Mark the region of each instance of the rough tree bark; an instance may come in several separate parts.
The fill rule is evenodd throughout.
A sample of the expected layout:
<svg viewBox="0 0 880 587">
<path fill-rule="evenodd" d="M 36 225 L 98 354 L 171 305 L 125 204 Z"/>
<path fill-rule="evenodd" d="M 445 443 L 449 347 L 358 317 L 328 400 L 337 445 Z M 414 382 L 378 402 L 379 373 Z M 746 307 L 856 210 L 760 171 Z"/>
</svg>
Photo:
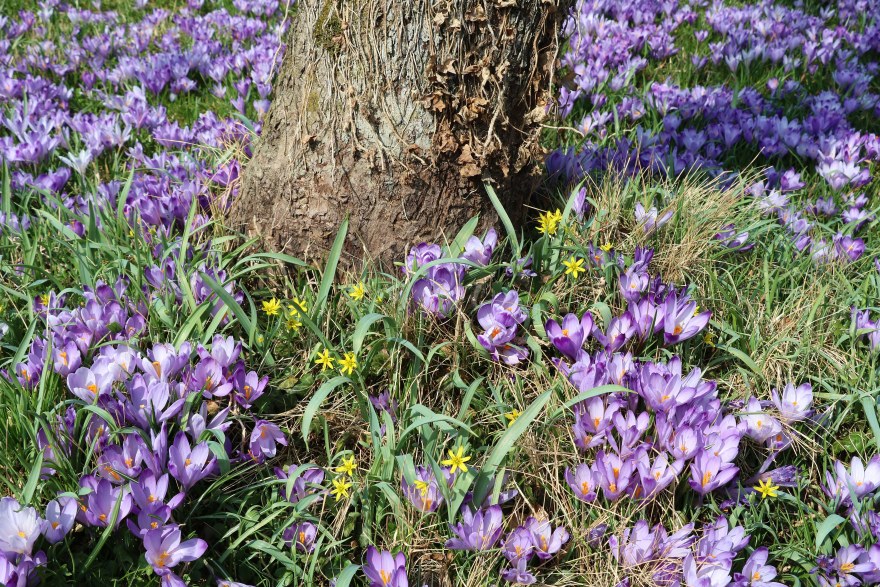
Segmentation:
<svg viewBox="0 0 880 587">
<path fill-rule="evenodd" d="M 275 97 L 251 158 L 243 173 L 241 194 L 229 217 L 233 224 L 261 237 L 269 247 L 309 258 L 320 257 L 329 247 L 342 219 L 349 214 L 352 228 L 346 252 L 358 257 L 365 255 L 389 260 L 409 244 L 450 235 L 476 213 L 490 223 L 495 217 L 481 182 L 491 181 L 513 217 L 517 217 L 534 188 L 539 150 L 538 129 L 547 109 L 563 0 L 297 0 L 287 48 L 275 87 Z"/>
</svg>

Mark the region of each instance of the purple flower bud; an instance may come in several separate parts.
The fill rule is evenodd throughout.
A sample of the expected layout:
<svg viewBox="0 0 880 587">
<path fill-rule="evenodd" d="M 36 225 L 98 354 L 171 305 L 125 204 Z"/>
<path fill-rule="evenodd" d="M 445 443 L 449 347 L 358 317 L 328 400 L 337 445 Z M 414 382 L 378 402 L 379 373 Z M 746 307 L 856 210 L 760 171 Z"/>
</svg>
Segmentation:
<svg viewBox="0 0 880 587">
<path fill-rule="evenodd" d="M 548 520 L 541 520 L 534 517 L 530 517 L 525 521 L 525 526 L 530 532 L 535 555 L 542 561 L 549 560 L 555 554 L 560 551 L 562 547 L 569 539 L 570 535 L 566 529 L 562 526 L 553 529 Z"/>
<path fill-rule="evenodd" d="M 284 532 L 282 536 L 288 546 L 294 545 L 297 550 L 304 553 L 310 553 L 314 550 L 315 544 L 314 544 L 317 533 L 317 526 L 311 522 L 302 522 L 288 527 Z"/>
<path fill-rule="evenodd" d="M 171 475 L 178 480 L 185 490 L 189 491 L 195 483 L 213 473 L 216 466 L 216 459 L 212 456 L 207 443 L 202 442 L 191 448 L 190 443 L 185 433 L 178 432 L 172 445 L 168 451 L 169 460 L 168 469 Z"/>
<path fill-rule="evenodd" d="M 28 555 L 32 553 L 33 547 L 42 530 L 42 523 L 35 509 L 31 507 L 23 507 L 12 497 L 3 497 L 0 501 L 0 553 L 14 553 Z"/>
<path fill-rule="evenodd" d="M 70 497 L 61 497 L 48 503 L 46 509 L 43 533 L 46 538 L 51 544 L 55 544 L 61 541 L 72 528 L 76 518 L 77 508 L 77 504 L 76 500 Z"/>
<path fill-rule="evenodd" d="M 287 440 L 276 424 L 263 420 L 257 420 L 250 438 L 250 456 L 261 463 L 265 458 L 271 458 L 275 456 L 277 449 L 275 444 L 287 445 Z"/>
<path fill-rule="evenodd" d="M 365 563 L 362 569 L 371 587 L 407 587 L 408 583 L 405 566 L 406 562 L 404 553 L 393 555 L 387 551 L 380 551 L 371 545 L 367 550 L 365 557 Z"/>
<path fill-rule="evenodd" d="M 163 577 L 173 573 L 170 569 L 182 562 L 189 562 L 198 559 L 207 549 L 207 543 L 203 540 L 197 538 L 181 542 L 181 533 L 179 528 L 174 526 L 167 526 L 148 531 L 143 540 L 146 558 L 157 574 Z"/>
<path fill-rule="evenodd" d="M 503 529 L 503 517 L 501 508 L 497 504 L 484 509 L 482 509 L 473 514 L 468 506 L 462 509 L 462 522 L 450 527 L 456 537 L 446 541 L 446 547 L 455 550 L 483 551 L 492 548 L 498 540 Z"/>
<path fill-rule="evenodd" d="M 550 342 L 562 353 L 572 359 L 576 358 L 583 345 L 584 341 L 593 329 L 593 319 L 590 313 L 586 312 L 580 320 L 575 314 L 568 314 L 563 318 L 562 325 L 551 319 L 546 322 L 545 327 Z"/>
</svg>

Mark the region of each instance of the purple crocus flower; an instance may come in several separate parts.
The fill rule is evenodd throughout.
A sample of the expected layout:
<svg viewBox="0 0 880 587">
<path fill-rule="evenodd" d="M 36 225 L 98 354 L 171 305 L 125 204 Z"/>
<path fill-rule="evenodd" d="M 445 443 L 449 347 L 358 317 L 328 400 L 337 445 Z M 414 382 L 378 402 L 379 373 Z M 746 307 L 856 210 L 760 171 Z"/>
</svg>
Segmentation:
<svg viewBox="0 0 880 587">
<path fill-rule="evenodd" d="M 67 379 L 68 387 L 72 393 L 85 402 L 89 404 L 95 404 L 99 396 L 109 394 L 113 381 L 112 374 L 108 371 L 93 371 L 86 367 L 80 367 L 75 372 L 68 374 Z"/>
<path fill-rule="evenodd" d="M 509 562 L 516 564 L 520 559 L 529 560 L 533 556 L 535 547 L 533 543 L 532 534 L 529 529 L 524 526 L 519 526 L 507 534 L 502 545 L 502 553 Z"/>
<path fill-rule="evenodd" d="M 134 504 L 139 511 L 149 511 L 163 505 L 168 505 L 172 510 L 180 504 L 186 495 L 181 492 L 176 495 L 165 504 L 165 498 L 167 493 L 169 478 L 167 473 L 157 476 L 153 471 L 145 470 L 140 476 L 138 480 L 130 484 L 131 494 L 134 501 Z"/>
<path fill-rule="evenodd" d="M 838 235 L 834 239 L 834 246 L 839 258 L 843 259 L 847 259 L 852 262 L 857 260 L 861 257 L 865 250 L 865 243 L 862 239 L 849 236 Z"/>
<path fill-rule="evenodd" d="M 453 311 L 457 304 L 464 296 L 465 291 L 461 283 L 461 273 L 459 269 L 460 265 L 456 267 L 441 264 L 430 268 L 427 275 L 414 283 L 411 292 L 413 302 L 417 305 L 427 314 L 440 318 L 447 317 Z"/>
<path fill-rule="evenodd" d="M 492 548 L 498 540 L 503 529 L 503 515 L 500 506 L 495 505 L 482 509 L 473 514 L 468 506 L 462 509 L 462 522 L 451 526 L 451 531 L 457 536 L 446 541 L 446 547 L 455 550 L 482 551 Z"/>
<path fill-rule="evenodd" d="M 116 528 L 130 511 L 132 506 L 132 499 L 127 487 L 123 486 L 116 486 L 106 479 L 100 479 L 91 494 L 86 497 L 87 508 L 84 513 L 85 519 L 90 525 L 100 527 L 107 527 L 112 519 L 114 509 L 119 501 L 119 508 L 115 523 Z"/>
<path fill-rule="evenodd" d="M 787 383 L 780 398 L 775 387 L 771 392 L 771 397 L 773 402 L 780 414 L 782 421 L 786 423 L 790 423 L 803 420 L 808 416 L 813 397 L 811 384 L 804 383 L 796 387 L 791 383 Z"/>
<path fill-rule="evenodd" d="M 440 246 L 436 244 L 423 242 L 411 248 L 406 257 L 405 263 L 402 269 L 404 273 L 408 275 L 414 273 L 422 266 L 428 263 L 442 258 L 442 250 Z"/>
<path fill-rule="evenodd" d="M 602 488 L 604 497 L 609 500 L 616 500 L 627 491 L 632 481 L 635 470 L 635 463 L 628 458 L 624 458 L 613 452 L 599 451 L 596 456 L 596 474 L 599 484 Z"/>
<path fill-rule="evenodd" d="M 697 304 L 685 296 L 680 298 L 674 293 L 670 293 L 665 302 L 664 315 L 664 344 L 669 345 L 679 343 L 694 336 L 706 327 L 712 312 L 697 313 Z"/>
<path fill-rule="evenodd" d="M 250 456 L 261 463 L 265 458 L 271 458 L 275 456 L 277 449 L 276 444 L 287 445 L 287 441 L 285 436 L 281 431 L 278 426 L 265 420 L 257 420 L 250 438 Z"/>
<path fill-rule="evenodd" d="M 308 485 L 320 485 L 324 480 L 325 474 L 323 470 L 313 466 L 302 465 L 297 467 L 288 468 L 288 471 L 276 467 L 274 470 L 277 478 L 287 481 L 282 486 L 280 491 L 281 497 L 287 499 L 292 503 L 296 503 L 309 495 L 314 493 L 319 490 Z M 288 486 L 290 489 L 290 497 L 287 496 Z M 295 477 L 291 485 L 289 479 Z"/>
<path fill-rule="evenodd" d="M 613 557 L 625 568 L 633 567 L 652 560 L 657 540 L 654 531 L 651 530 L 647 521 L 641 519 L 631 528 L 626 528 L 620 537 L 616 536 L 609 537 L 609 544 Z"/>
<path fill-rule="evenodd" d="M 599 330 L 598 326 L 594 326 L 593 333 L 594 338 L 602 345 L 607 352 L 612 353 L 621 348 L 636 332 L 635 325 L 630 311 L 628 310 L 619 316 L 613 317 L 608 325 L 605 333 Z"/>
<path fill-rule="evenodd" d="M 423 512 L 432 512 L 437 510 L 444 500 L 443 496 L 436 478 L 432 470 L 424 466 L 418 466 L 415 470 L 415 478 L 412 484 L 408 483 L 405 478 L 401 478 L 401 489 L 403 493 L 415 508 Z M 449 482 L 452 478 L 447 478 L 445 482 Z"/>
<path fill-rule="evenodd" d="M 43 534 L 50 544 L 55 544 L 61 541 L 72 528 L 75 521 L 77 510 L 77 503 L 75 499 L 68 497 L 62 497 L 51 501 L 46 505 L 45 520 Z"/>
<path fill-rule="evenodd" d="M 232 390 L 233 386 L 231 382 L 227 381 L 224 375 L 223 366 L 212 358 L 207 358 L 199 362 L 196 366 L 192 374 L 191 389 L 196 390 L 201 390 L 204 398 L 222 397 L 228 395 Z"/>
<path fill-rule="evenodd" d="M 741 419 L 741 427 L 745 435 L 760 443 L 766 442 L 780 432 L 782 428 L 780 422 L 773 417 L 763 412 L 760 401 L 756 397 L 751 397 L 745 407 L 743 415 Z"/>
<path fill-rule="evenodd" d="M 644 206 L 641 202 L 636 202 L 634 213 L 636 223 L 642 226 L 643 231 L 646 236 L 650 235 L 656 230 L 662 227 L 672 219 L 674 211 L 670 210 L 660 214 L 655 206 L 646 210 Z"/>
<path fill-rule="evenodd" d="M 142 539 L 149 532 L 158 528 L 164 527 L 170 520 L 172 511 L 169 506 L 163 504 L 159 504 L 148 510 L 141 510 L 138 514 L 134 522 L 130 517 L 126 521 L 126 525 L 132 533 Z"/>
<path fill-rule="evenodd" d="M 492 253 L 497 245 L 498 239 L 497 233 L 494 228 L 490 228 L 482 241 L 475 236 L 471 236 L 466 243 L 464 252 L 461 255 L 462 258 L 467 259 L 478 265 L 484 266 L 490 264 Z"/>
<path fill-rule="evenodd" d="M 714 455 L 709 451 L 700 451 L 695 459 L 691 464 L 691 478 L 688 483 L 699 495 L 705 495 L 716 489 L 725 485 L 735 477 L 739 469 L 731 463 L 726 462 L 719 457 Z"/>
<path fill-rule="evenodd" d="M 212 457 L 207 443 L 202 442 L 191 448 L 190 442 L 184 432 L 178 432 L 173 443 L 168 452 L 169 457 L 168 468 L 171 475 L 180 482 L 185 490 L 189 491 L 195 483 L 213 473 L 217 461 Z"/>
<path fill-rule="evenodd" d="M 866 550 L 861 545 L 848 545 L 838 550 L 833 563 L 833 570 L 836 574 L 838 580 L 842 580 L 844 585 L 859 585 L 861 582 L 856 575 L 858 574 L 875 572 L 877 569 L 871 561 Z"/>
<path fill-rule="evenodd" d="M 260 378 L 258 374 L 253 371 L 246 373 L 243 368 L 239 368 L 234 375 L 234 393 L 233 397 L 237 404 L 247 409 L 251 408 L 254 401 L 263 395 L 266 386 L 268 382 L 268 375 Z"/>
<path fill-rule="evenodd" d="M 241 344 L 231 336 L 224 338 L 219 335 L 215 335 L 212 341 L 210 353 L 203 348 L 199 350 L 199 355 L 203 360 L 211 358 L 225 369 L 229 369 L 238 359 L 241 352 Z"/>
<path fill-rule="evenodd" d="M 98 458 L 98 474 L 114 483 L 124 483 L 125 477 L 135 478 L 139 475 L 147 448 L 140 436 L 133 433 L 127 435 L 122 446 L 116 445 L 108 446 Z"/>
<path fill-rule="evenodd" d="M 535 583 L 537 579 L 534 575 L 527 570 L 527 561 L 525 558 L 516 559 L 516 566 L 504 570 L 501 572 L 501 576 L 504 580 L 517 585 L 530 585 Z"/>
<path fill-rule="evenodd" d="M 638 301 L 644 291 L 646 291 L 649 285 L 650 279 L 647 273 L 636 267 L 631 267 L 619 277 L 619 285 L 622 297 L 627 301 L 632 303 Z"/>
<path fill-rule="evenodd" d="M 371 395 L 368 395 L 368 399 L 375 410 L 388 413 L 393 423 L 397 423 L 397 410 L 399 406 L 399 402 L 390 398 L 390 391 L 387 389 L 375 396 Z"/>
<path fill-rule="evenodd" d="M 408 587 L 408 581 L 405 567 L 406 561 L 404 553 L 392 554 L 388 551 L 381 551 L 370 545 L 365 555 L 365 563 L 362 569 L 366 577 L 370 583 L 370 587 Z"/>
<path fill-rule="evenodd" d="M 759 547 L 749 557 L 744 565 L 741 573 L 734 573 L 734 587 L 785 587 L 782 583 L 773 581 L 777 574 L 776 568 L 766 564 L 768 558 L 769 552 L 766 547 Z"/>
<path fill-rule="evenodd" d="M 850 503 L 850 492 L 854 495 L 856 499 L 860 499 L 876 491 L 880 485 L 880 455 L 875 455 L 865 466 L 859 457 L 852 457 L 849 472 L 841 461 L 834 461 L 834 474 L 830 471 L 826 471 L 826 483 L 825 492 L 831 497 L 840 499 L 845 505 Z"/>
<path fill-rule="evenodd" d="M 688 554 L 684 559 L 682 566 L 684 578 L 684 583 L 689 587 L 722 587 L 728 585 L 731 580 L 728 566 L 716 564 L 712 561 L 698 562 L 692 554 Z"/>
<path fill-rule="evenodd" d="M 874 571 L 862 573 L 862 578 L 866 584 L 880 583 L 880 543 L 876 543 L 867 549 L 866 557 L 867 561 L 874 565 Z"/>
<path fill-rule="evenodd" d="M 575 497 L 581 501 L 589 503 L 595 500 L 597 496 L 598 483 L 594 469 L 585 463 L 580 463 L 573 472 L 570 468 L 566 468 L 565 479 L 574 493 Z"/>
<path fill-rule="evenodd" d="M 684 462 L 680 459 L 670 463 L 666 453 L 662 453 L 656 457 L 652 465 L 648 457 L 647 451 L 641 451 L 637 464 L 637 468 L 641 482 L 639 487 L 644 493 L 638 497 L 648 498 L 657 494 L 676 481 L 684 466 Z"/>
<path fill-rule="evenodd" d="M 748 231 L 737 233 L 734 224 L 728 224 L 722 228 L 720 232 L 716 234 L 714 238 L 722 243 L 722 245 L 731 250 L 739 252 L 745 252 L 754 248 L 755 243 L 748 243 L 749 233 Z"/>
<path fill-rule="evenodd" d="M 577 191 L 572 193 L 570 197 L 572 204 L 571 210 L 573 211 L 578 220 L 582 220 L 588 212 L 590 208 L 590 204 L 586 199 L 586 187 L 580 187 Z"/>
<path fill-rule="evenodd" d="M 593 329 L 593 316 L 587 311 L 579 320 L 575 314 L 568 313 L 563 319 L 561 327 L 554 319 L 549 319 L 544 326 L 551 343 L 562 353 L 572 359 L 576 358 L 583 345 L 585 339 Z"/>
<path fill-rule="evenodd" d="M 311 522 L 306 521 L 289 526 L 283 533 L 283 538 L 288 546 L 294 545 L 297 550 L 304 553 L 309 553 L 313 552 L 315 546 L 314 542 L 317 534 L 317 526 Z"/>
<path fill-rule="evenodd" d="M 3 497 L 0 501 L 0 558 L 3 553 L 11 553 L 31 555 L 36 539 L 41 535 L 42 525 L 39 515 L 33 507 L 23 507 L 16 499 L 9 497 Z"/>
<path fill-rule="evenodd" d="M 562 526 L 553 529 L 548 520 L 541 520 L 534 517 L 529 517 L 524 524 L 530 533 L 534 549 L 534 554 L 542 561 L 549 560 L 555 554 L 560 551 L 562 547 L 569 539 L 570 535 L 566 529 Z"/>
<path fill-rule="evenodd" d="M 198 559 L 207 549 L 207 543 L 203 540 L 196 538 L 181 542 L 181 533 L 179 528 L 175 526 L 167 526 L 147 532 L 143 540 L 146 553 L 146 558 L 156 573 L 162 577 L 174 574 L 170 569 L 182 562 L 189 562 Z"/>
</svg>

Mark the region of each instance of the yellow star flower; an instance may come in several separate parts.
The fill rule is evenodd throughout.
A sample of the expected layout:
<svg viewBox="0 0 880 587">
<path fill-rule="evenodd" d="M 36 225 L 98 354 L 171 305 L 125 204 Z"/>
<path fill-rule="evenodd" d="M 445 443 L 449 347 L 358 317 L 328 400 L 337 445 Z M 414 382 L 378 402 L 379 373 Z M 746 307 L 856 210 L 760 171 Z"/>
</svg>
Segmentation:
<svg viewBox="0 0 880 587">
<path fill-rule="evenodd" d="M 306 301 L 298 298 L 294 297 L 288 309 L 291 316 L 307 312 L 308 309 Z"/>
<path fill-rule="evenodd" d="M 340 465 L 333 470 L 338 473 L 346 475 L 352 477 L 353 473 L 356 469 L 356 465 L 354 456 L 352 455 L 347 458 L 343 458 Z"/>
<path fill-rule="evenodd" d="M 303 324 L 295 318 L 291 316 L 286 320 L 286 326 L 288 331 L 298 331 Z"/>
<path fill-rule="evenodd" d="M 322 372 L 329 368 L 332 368 L 334 358 L 330 356 L 330 350 L 325 348 L 322 352 L 318 354 L 318 357 L 315 362 L 317 364 L 322 366 Z"/>
<path fill-rule="evenodd" d="M 508 426 L 512 425 L 518 418 L 521 414 L 520 410 L 514 409 L 509 412 L 503 415 L 508 421 Z"/>
<path fill-rule="evenodd" d="M 599 247 L 602 251 L 607 252 L 611 251 L 612 247 L 611 243 L 606 243 L 599 246 Z"/>
<path fill-rule="evenodd" d="M 349 497 L 349 489 L 353 485 L 343 476 L 342 476 L 332 480 L 333 488 L 330 494 L 335 495 L 336 501 L 340 501 L 343 497 Z"/>
<path fill-rule="evenodd" d="M 362 282 L 358 282 L 355 286 L 353 286 L 348 295 L 353 299 L 357 301 L 363 299 L 366 293 L 364 286 Z"/>
<path fill-rule="evenodd" d="M 281 308 L 281 303 L 274 297 L 267 301 L 262 302 L 263 311 L 270 316 L 274 316 L 278 314 Z"/>
<path fill-rule="evenodd" d="M 559 224 L 562 219 L 562 214 L 558 208 L 555 212 L 550 212 L 548 211 L 539 215 L 538 224 L 538 232 L 549 235 L 555 235 L 558 229 Z"/>
<path fill-rule="evenodd" d="M 355 369 L 358 365 L 354 352 L 347 352 L 344 356 L 339 362 L 340 366 L 340 371 L 344 374 L 351 375 Z"/>
<path fill-rule="evenodd" d="M 449 458 L 441 461 L 441 464 L 450 467 L 450 473 L 455 474 L 456 469 L 460 469 L 463 473 L 467 471 L 465 463 L 471 459 L 471 456 L 464 456 L 464 447 L 460 446 L 457 449 L 457 453 L 450 449 L 448 452 Z"/>
<path fill-rule="evenodd" d="M 573 279 L 577 279 L 580 273 L 586 272 L 586 270 L 583 265 L 584 265 L 584 259 L 577 259 L 574 257 L 570 257 L 567 261 L 563 261 L 563 265 L 567 268 L 565 272 L 566 275 L 570 275 Z"/>
<path fill-rule="evenodd" d="M 711 331 L 707 331 L 703 339 L 704 341 L 708 346 L 715 347 L 714 339 L 714 335 Z"/>
<path fill-rule="evenodd" d="M 427 482 L 422 480 L 416 479 L 414 483 L 415 488 L 419 490 L 420 494 L 423 498 L 427 495 L 430 484 Z"/>
<path fill-rule="evenodd" d="M 760 494 L 761 494 L 762 499 L 769 497 L 773 498 L 778 496 L 777 492 L 780 487 L 773 485 L 772 478 L 765 481 L 759 481 L 758 485 L 754 487 L 754 490 Z"/>
</svg>

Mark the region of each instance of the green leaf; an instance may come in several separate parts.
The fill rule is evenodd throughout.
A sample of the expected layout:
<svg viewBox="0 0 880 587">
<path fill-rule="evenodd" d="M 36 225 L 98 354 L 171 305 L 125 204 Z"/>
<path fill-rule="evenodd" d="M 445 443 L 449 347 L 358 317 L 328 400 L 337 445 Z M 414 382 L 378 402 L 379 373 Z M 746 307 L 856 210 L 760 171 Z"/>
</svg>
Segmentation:
<svg viewBox="0 0 880 587">
<path fill-rule="evenodd" d="M 479 220 L 479 216 L 475 216 L 468 221 L 459 231 L 454 239 L 449 245 L 448 249 L 451 255 L 459 255 L 464 249 L 465 245 L 469 238 L 473 235 Z"/>
<path fill-rule="evenodd" d="M 109 520 L 98 541 L 85 562 L 83 570 L 87 570 L 91 566 L 105 544 L 115 529 L 122 500 L 126 492 L 120 489 Z"/>
<path fill-rule="evenodd" d="M 473 503 L 478 504 L 482 503 L 488 493 L 490 480 L 509 451 L 541 412 L 551 396 L 551 389 L 537 397 L 532 403 L 507 429 L 492 450 L 479 473 L 474 490 Z"/>
<path fill-rule="evenodd" d="M 552 421 L 565 414 L 567 410 L 576 404 L 587 399 L 604 394 L 621 392 L 622 393 L 631 393 L 633 390 L 614 384 L 607 384 L 590 389 L 580 393 L 564 403 L 562 407 L 555 411 L 551 417 Z"/>
<path fill-rule="evenodd" d="M 323 403 L 332 391 L 344 383 L 351 382 L 350 378 L 341 375 L 329 380 L 322 384 L 310 400 L 303 414 L 301 422 L 301 432 L 304 441 L 308 447 L 308 438 L 311 422 Z"/>
<path fill-rule="evenodd" d="M 43 452 L 41 451 L 37 454 L 37 458 L 32 466 L 26 483 L 22 491 L 20 504 L 24 505 L 29 505 L 31 502 L 38 482 L 40 478 L 40 474 L 43 463 Z"/>
<path fill-rule="evenodd" d="M 330 251 L 319 288 L 315 304 L 312 310 L 312 318 L 315 322 L 321 316 L 335 278 L 337 268 L 348 229 L 349 223 L 348 217 L 346 217 L 341 224 L 338 232 Z"/>
<path fill-rule="evenodd" d="M 356 572 L 360 569 L 360 565 L 349 563 L 336 578 L 336 587 L 348 587 L 353 579 Z"/>
<path fill-rule="evenodd" d="M 471 383 L 468 387 L 462 400 L 459 410 L 458 419 L 463 421 L 472 400 L 476 392 L 479 385 L 484 381 L 485 377 L 479 377 Z"/>
<path fill-rule="evenodd" d="M 117 224 L 121 227 L 125 225 L 124 208 L 126 202 L 132 185 L 136 169 L 133 165 L 126 181 L 121 191 L 117 196 L 117 208 L 116 212 L 117 220 Z"/>
<path fill-rule="evenodd" d="M 863 395 L 861 398 L 861 403 L 873 435 L 875 443 L 880 450 L 880 423 L 877 416 L 876 401 L 871 395 Z"/>
<path fill-rule="evenodd" d="M 353 351 L 355 355 L 359 354 L 366 336 L 369 332 L 370 327 L 376 322 L 386 317 L 385 315 L 378 313 L 371 313 L 364 316 L 359 320 L 352 336 L 352 343 Z"/>
<path fill-rule="evenodd" d="M 281 253 L 273 252 L 263 252 L 259 253 L 255 253 L 241 259 L 235 263 L 234 267 L 247 264 L 252 261 L 260 259 L 268 259 L 275 260 L 305 268 L 311 267 L 309 264 L 295 257 Z"/>
<path fill-rule="evenodd" d="M 284 553 L 270 544 L 262 540 L 253 540 L 248 546 L 253 549 L 260 551 L 268 555 L 282 564 L 290 570 L 296 573 L 302 572 L 298 564 Z"/>
<path fill-rule="evenodd" d="M 199 273 L 204 281 L 233 313 L 248 335 L 252 343 L 252 338 L 254 331 L 254 326 L 240 305 L 219 283 L 209 276 L 202 272 Z"/>
<path fill-rule="evenodd" d="M 817 527 L 816 534 L 816 545 L 817 549 L 821 548 L 822 543 L 833 530 L 842 523 L 846 521 L 844 518 L 836 514 L 831 514 Z"/>
<path fill-rule="evenodd" d="M 737 358 L 747 366 L 748 366 L 751 371 L 757 375 L 761 376 L 762 372 L 756 363 L 746 354 L 738 349 L 728 346 L 722 345 L 718 345 L 718 349 L 724 350 Z"/>
<path fill-rule="evenodd" d="M 514 258 L 520 258 L 521 246 L 518 239 L 517 233 L 511 221 L 493 188 L 489 183 L 484 183 L 487 194 L 495 209 L 511 243 L 514 255 Z"/>
<path fill-rule="evenodd" d="M 222 445 L 215 441 L 208 441 L 207 445 L 216 458 L 220 469 L 221 475 L 224 475 L 228 473 L 230 469 L 230 461 L 225 449 Z"/>
</svg>

